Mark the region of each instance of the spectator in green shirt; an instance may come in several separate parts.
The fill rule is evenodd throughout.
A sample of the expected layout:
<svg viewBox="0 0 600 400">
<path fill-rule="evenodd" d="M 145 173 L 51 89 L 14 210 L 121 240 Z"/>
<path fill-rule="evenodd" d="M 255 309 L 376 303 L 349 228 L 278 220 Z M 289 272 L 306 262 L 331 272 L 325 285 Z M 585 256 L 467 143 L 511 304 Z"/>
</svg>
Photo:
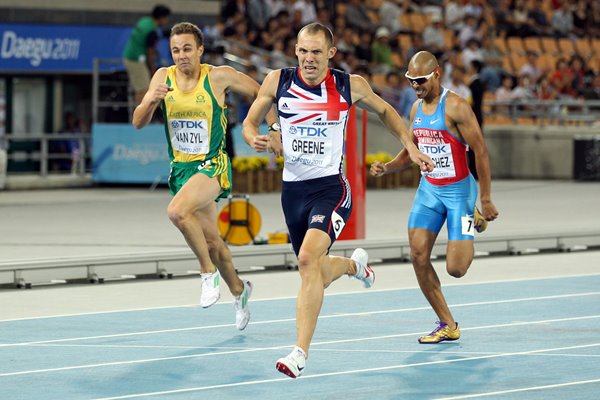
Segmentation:
<svg viewBox="0 0 600 400">
<path fill-rule="evenodd" d="M 129 79 L 131 85 L 135 93 L 135 99 L 136 105 L 140 103 L 149 87 L 150 77 L 153 75 L 157 68 L 156 62 L 157 58 L 156 46 L 159 40 L 159 35 L 158 28 L 165 27 L 168 23 L 171 12 L 169 8 L 163 5 L 156 5 L 153 10 L 150 16 L 144 16 L 137 22 L 132 31 L 123 53 L 124 63 Z"/>
</svg>

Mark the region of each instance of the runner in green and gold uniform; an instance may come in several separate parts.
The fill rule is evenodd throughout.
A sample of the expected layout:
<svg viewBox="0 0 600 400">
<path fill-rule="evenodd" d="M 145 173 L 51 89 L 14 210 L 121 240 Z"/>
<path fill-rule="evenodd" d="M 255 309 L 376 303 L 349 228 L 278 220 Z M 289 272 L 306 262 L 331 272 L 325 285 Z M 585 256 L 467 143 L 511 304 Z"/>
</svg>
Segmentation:
<svg viewBox="0 0 600 400">
<path fill-rule="evenodd" d="M 157 70 L 152 79 L 147 93 L 133 115 L 133 125 L 139 129 L 148 124 L 159 105 L 165 117 L 165 128 L 171 165 L 169 184 L 173 197 L 167 211 L 170 219 L 181 232 L 200 263 L 202 290 L 200 301 L 201 307 L 209 307 L 220 298 L 219 284 L 221 275 L 235 298 L 236 328 L 244 330 L 250 318 L 248 303 L 252 290 L 251 282 L 240 280 L 235 270 L 230 251 L 218 232 L 216 200 L 226 197 L 231 190 L 231 167 L 229 158 L 224 150 L 226 121 L 225 93 L 230 91 L 255 99 L 259 89 L 258 83 L 246 75 L 226 66 L 217 67 L 199 63 L 204 50 L 202 33 L 196 25 L 185 22 L 174 25 L 170 35 L 170 49 L 175 65 Z M 271 124 L 277 119 L 273 110 L 267 118 Z"/>
<path fill-rule="evenodd" d="M 211 178 L 216 177 L 219 181 L 222 191 L 219 197 L 226 198 L 231 190 L 231 167 L 228 156 L 224 150 L 227 121 L 226 116 L 226 107 L 216 100 L 208 77 L 211 66 L 204 64 L 200 64 L 200 78 L 193 90 L 186 92 L 178 88 L 176 80 L 177 66 L 172 66 L 167 69 L 166 85 L 173 89 L 162 102 L 162 106 L 165 123 L 165 131 L 167 136 L 169 156 L 171 160 L 171 170 L 169 180 L 171 194 L 175 195 L 187 181 L 190 177 L 197 173 L 202 173 Z"/>
</svg>

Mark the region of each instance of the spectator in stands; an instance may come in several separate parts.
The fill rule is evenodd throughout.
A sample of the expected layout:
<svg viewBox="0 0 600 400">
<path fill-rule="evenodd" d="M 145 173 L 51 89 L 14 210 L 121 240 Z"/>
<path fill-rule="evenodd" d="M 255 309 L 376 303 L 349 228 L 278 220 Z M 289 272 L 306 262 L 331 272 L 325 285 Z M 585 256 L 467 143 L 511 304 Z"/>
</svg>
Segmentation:
<svg viewBox="0 0 600 400">
<path fill-rule="evenodd" d="M 171 12 L 168 7 L 161 5 L 156 5 L 152 11 L 151 16 L 142 17 L 136 24 L 132 31 L 124 50 L 123 55 L 123 62 L 128 75 L 130 84 L 134 91 L 134 97 L 136 105 L 140 103 L 149 87 L 150 79 L 152 75 L 157 69 L 157 44 L 162 33 L 159 29 L 165 27 L 168 23 Z"/>
<path fill-rule="evenodd" d="M 8 141 L 5 137 L 6 134 L 4 129 L 0 127 L 0 190 L 4 190 L 6 185 L 7 168 L 8 160 L 7 155 L 8 145 Z"/>
<path fill-rule="evenodd" d="M 458 40 L 460 44 L 461 48 L 465 48 L 469 40 L 474 39 L 479 40 L 483 35 L 480 31 L 480 27 L 476 18 L 470 15 L 465 16 L 464 24 L 458 33 Z"/>
<path fill-rule="evenodd" d="M 571 11 L 571 2 L 567 1 L 563 1 L 560 8 L 554 11 L 552 19 L 552 27 L 556 36 L 560 38 L 561 37 L 570 37 L 574 35 L 573 15 Z"/>
<path fill-rule="evenodd" d="M 591 37 L 600 38 L 600 2 L 596 1 L 591 1 L 590 3 L 589 14 L 590 18 L 588 35 Z"/>
<path fill-rule="evenodd" d="M 276 16 L 282 11 L 287 9 L 287 4 L 286 0 L 266 0 L 270 13 L 270 17 L 272 18 Z"/>
<path fill-rule="evenodd" d="M 413 33 L 412 35 L 411 33 L 411 46 L 410 48 L 406 50 L 405 57 L 405 61 L 408 62 L 413 56 L 424 48 L 423 40 L 422 35 L 421 35 L 417 33 Z"/>
<path fill-rule="evenodd" d="M 376 26 L 369 16 L 368 11 L 365 4 L 360 0 L 349 0 L 346 6 L 346 19 L 348 26 L 363 31 L 367 31 L 371 33 L 375 31 Z"/>
<path fill-rule="evenodd" d="M 276 69 L 277 69 L 285 66 L 289 64 L 285 61 L 286 56 L 284 52 L 284 43 L 283 39 L 278 39 L 273 45 L 273 49 L 271 52 L 271 60 L 270 67 Z"/>
<path fill-rule="evenodd" d="M 470 104 L 472 104 L 472 94 L 470 89 L 465 83 L 465 71 L 462 66 L 453 68 L 450 81 L 445 82 L 443 86 L 447 88 L 455 93 L 464 99 Z"/>
<path fill-rule="evenodd" d="M 500 104 L 495 106 L 494 111 L 501 114 L 508 114 L 510 110 L 510 102 L 512 99 L 513 78 L 507 75 L 503 77 L 502 81 L 502 85 L 494 92 L 495 99 L 497 102 L 506 103 L 504 104 Z"/>
<path fill-rule="evenodd" d="M 316 21 L 317 17 L 317 11 L 313 0 L 292 0 L 293 4 L 292 7 L 293 12 L 300 11 L 301 15 L 302 15 L 301 20 L 303 25 Z"/>
<path fill-rule="evenodd" d="M 526 63 L 522 66 L 518 72 L 518 75 L 521 76 L 525 75 L 529 76 L 533 84 L 536 84 L 545 71 L 541 71 L 543 70 L 538 67 L 538 62 L 539 58 L 537 53 L 533 51 L 527 51 L 526 55 L 527 59 Z"/>
<path fill-rule="evenodd" d="M 317 22 L 318 22 L 332 30 L 334 29 L 334 28 L 331 22 L 331 14 L 329 9 L 324 7 L 320 7 L 317 11 Z"/>
<path fill-rule="evenodd" d="M 464 6 L 465 0 L 451 0 L 445 3 L 445 26 L 453 31 L 458 32 L 462 29 L 464 23 L 465 13 Z"/>
<path fill-rule="evenodd" d="M 467 45 L 462 53 L 462 62 L 464 66 L 469 66 L 473 60 L 477 60 L 483 63 L 484 57 L 479 41 L 475 39 L 470 39 L 467 43 Z"/>
<path fill-rule="evenodd" d="M 524 37 L 531 36 L 535 34 L 535 28 L 532 21 L 529 17 L 529 11 L 527 7 L 527 0 L 516 0 L 514 7 L 512 11 L 511 20 L 511 27 L 508 33 L 508 36 L 515 36 Z"/>
<path fill-rule="evenodd" d="M 534 87 L 533 87 L 531 78 L 527 75 L 521 75 L 518 79 L 517 85 L 513 88 L 512 93 L 511 100 L 530 100 L 535 98 Z"/>
<path fill-rule="evenodd" d="M 483 66 L 482 62 L 478 60 L 472 60 L 469 66 L 469 73 L 470 73 L 468 86 L 470 90 L 472 98 L 471 106 L 478 122 L 481 128 L 484 124 L 484 118 L 482 110 L 483 108 L 483 100 L 486 89 L 485 82 L 481 78 L 480 73 Z"/>
<path fill-rule="evenodd" d="M 385 85 L 381 85 L 374 90 L 399 113 L 400 87 L 402 79 L 400 75 L 396 70 L 392 70 L 387 73 L 385 79 Z"/>
<path fill-rule="evenodd" d="M 371 47 L 373 40 L 373 36 L 369 31 L 365 30 L 360 33 L 358 42 L 355 48 L 355 54 L 359 59 L 363 60 L 370 65 L 373 60 L 372 48 Z"/>
<path fill-rule="evenodd" d="M 543 4 L 544 0 L 531 0 L 526 3 L 527 11 L 527 17 L 529 21 L 533 34 L 539 36 L 545 36 L 551 34 L 551 28 L 544 11 Z"/>
<path fill-rule="evenodd" d="M 250 29 L 254 29 L 260 31 L 265 30 L 268 20 L 270 19 L 271 13 L 268 7 L 266 0 L 247 0 L 246 5 L 246 13 L 250 22 Z"/>
<path fill-rule="evenodd" d="M 240 16 L 238 15 L 245 16 L 246 14 L 246 0 L 226 0 L 223 5 L 221 9 L 221 20 L 226 22 L 235 17 Z"/>
<path fill-rule="evenodd" d="M 398 111 L 401 117 L 408 121 L 410 120 L 410 113 L 413 105 L 417 98 L 415 91 L 412 87 L 407 79 L 403 79 L 400 81 L 401 87 L 400 92 L 399 107 Z"/>
<path fill-rule="evenodd" d="M 586 69 L 585 62 L 581 56 L 577 55 L 573 55 L 569 61 L 569 68 L 572 78 L 572 84 L 571 84 L 575 97 L 579 97 L 583 96 L 584 90 L 591 82 L 593 74 Z"/>
<path fill-rule="evenodd" d="M 555 88 L 550 84 L 550 79 L 546 76 L 542 76 L 537 83 L 535 91 L 535 95 L 538 100 L 553 100 L 557 99 L 558 95 Z"/>
<path fill-rule="evenodd" d="M 379 23 L 389 29 L 392 35 L 408 28 L 402 26 L 400 20 L 402 15 L 408 12 L 409 2 L 402 0 L 384 0 L 379 9 Z"/>
<path fill-rule="evenodd" d="M 423 38 L 423 43 L 426 49 L 433 54 L 438 59 L 442 57 L 445 49 L 445 43 L 444 32 L 442 24 L 442 17 L 438 14 L 434 14 L 431 18 L 431 24 L 426 26 L 422 34 Z"/>
<path fill-rule="evenodd" d="M 459 52 L 452 51 L 445 54 L 445 59 L 443 60 L 444 64 L 444 68 L 442 70 L 442 75 L 441 80 L 443 84 L 451 81 L 452 77 L 452 73 L 455 68 L 458 68 L 463 66 L 460 56 Z"/>
<path fill-rule="evenodd" d="M 496 27 L 496 31 L 494 36 L 501 37 L 506 37 L 511 28 L 512 22 L 511 0 L 500 0 L 496 7 L 494 9 L 494 18 Z"/>
<path fill-rule="evenodd" d="M 336 47 L 338 51 L 342 51 L 346 53 L 355 53 L 357 37 L 354 32 L 352 28 L 347 27 L 341 31 L 340 38 L 337 40 Z"/>
<path fill-rule="evenodd" d="M 567 97 L 571 98 L 575 97 L 576 93 L 572 86 L 573 80 L 572 71 L 570 70 L 566 60 L 563 58 L 559 58 L 556 62 L 555 70 L 551 73 L 550 78 L 551 83 L 557 91 L 560 97 Z"/>
<path fill-rule="evenodd" d="M 589 34 L 590 30 L 593 26 L 592 15 L 593 14 L 589 13 L 591 6 L 589 8 L 587 0 L 578 0 L 572 13 L 573 17 L 573 33 L 580 37 L 584 37 Z"/>
<path fill-rule="evenodd" d="M 493 93 L 501 84 L 502 76 L 506 74 L 502 67 L 504 54 L 494 43 L 491 37 L 486 35 L 482 39 L 482 48 L 481 48 L 484 66 L 481 72 L 481 76 L 486 85 L 487 89 Z"/>
<path fill-rule="evenodd" d="M 384 26 L 378 28 L 375 34 L 375 40 L 371 46 L 374 68 L 373 73 L 387 73 L 393 68 L 392 55 L 392 49 L 390 45 L 390 31 Z"/>
<path fill-rule="evenodd" d="M 483 125 L 484 121 L 483 108 L 483 100 L 486 89 L 485 84 L 479 75 L 483 66 L 480 60 L 475 59 L 470 62 L 469 67 L 470 76 L 468 85 L 472 98 L 471 107 L 479 124 L 483 135 Z M 473 150 L 469 148 L 468 153 L 468 159 L 469 169 L 476 180 L 478 180 L 478 177 L 476 165 L 475 154 Z"/>
<path fill-rule="evenodd" d="M 481 21 L 481 20 L 483 16 L 484 8 L 483 9 L 484 3 L 480 0 L 470 0 L 465 3 L 463 8 L 465 16 L 468 15 L 475 17 L 477 21 Z"/>
</svg>

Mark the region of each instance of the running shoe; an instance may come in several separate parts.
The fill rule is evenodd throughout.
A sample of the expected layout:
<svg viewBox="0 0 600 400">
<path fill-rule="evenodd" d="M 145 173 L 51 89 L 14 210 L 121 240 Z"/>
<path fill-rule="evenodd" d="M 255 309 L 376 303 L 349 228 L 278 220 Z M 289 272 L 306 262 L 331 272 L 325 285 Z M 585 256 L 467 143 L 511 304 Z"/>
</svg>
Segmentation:
<svg viewBox="0 0 600 400">
<path fill-rule="evenodd" d="M 299 346 L 295 346 L 291 353 L 287 356 L 278 360 L 276 364 L 276 369 L 280 372 L 292 378 L 296 378 L 300 376 L 303 372 L 306 364 L 306 354 Z"/>
<path fill-rule="evenodd" d="M 477 207 L 476 206 L 474 213 L 474 225 L 475 229 L 478 233 L 482 233 L 483 232 L 487 229 L 488 223 L 488 222 L 483 216 Z"/>
<path fill-rule="evenodd" d="M 202 289 L 201 295 L 200 302 L 201 307 L 206 308 L 211 306 L 219 300 L 220 296 L 220 274 L 218 270 L 213 273 L 201 273 Z"/>
<path fill-rule="evenodd" d="M 357 273 L 353 276 L 361 282 L 365 288 L 370 288 L 373 284 L 375 280 L 375 274 L 374 272 L 368 263 L 368 254 L 365 250 L 361 248 L 356 248 L 351 257 L 351 259 L 355 262 Z"/>
<path fill-rule="evenodd" d="M 244 280 L 243 282 L 244 286 L 243 293 L 239 296 L 235 297 L 234 304 L 234 308 L 236 312 L 236 328 L 239 330 L 244 330 L 248 324 L 250 319 L 250 313 L 248 305 L 248 302 L 251 296 L 253 287 L 250 281 Z"/>
<path fill-rule="evenodd" d="M 438 327 L 431 332 L 430 334 L 419 338 L 419 343 L 424 344 L 432 344 L 439 343 L 443 341 L 452 341 L 456 340 L 460 338 L 460 331 L 457 322 L 455 329 L 451 329 L 445 322 L 437 321 Z"/>
</svg>

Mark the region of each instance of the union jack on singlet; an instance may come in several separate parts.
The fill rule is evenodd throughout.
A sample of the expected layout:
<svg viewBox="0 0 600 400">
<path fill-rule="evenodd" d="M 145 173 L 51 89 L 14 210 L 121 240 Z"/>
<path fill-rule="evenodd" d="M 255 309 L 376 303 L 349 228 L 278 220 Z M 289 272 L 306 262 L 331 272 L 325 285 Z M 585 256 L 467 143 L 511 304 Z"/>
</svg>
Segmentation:
<svg viewBox="0 0 600 400">
<path fill-rule="evenodd" d="M 282 69 L 276 95 L 284 152 L 284 162 L 283 181 L 301 181 L 321 177 L 340 174 L 345 146 L 345 131 L 349 108 L 352 104 L 349 75 L 342 71 L 330 69 L 322 82 L 314 86 L 308 85 L 301 77 L 299 67 Z"/>
</svg>

